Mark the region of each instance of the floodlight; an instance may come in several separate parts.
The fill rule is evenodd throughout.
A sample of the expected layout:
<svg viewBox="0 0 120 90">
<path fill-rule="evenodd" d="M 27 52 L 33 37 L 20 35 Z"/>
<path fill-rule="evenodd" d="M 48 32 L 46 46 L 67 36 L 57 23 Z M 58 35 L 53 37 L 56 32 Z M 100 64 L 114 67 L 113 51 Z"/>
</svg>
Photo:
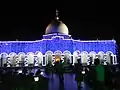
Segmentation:
<svg viewBox="0 0 120 90">
<path fill-rule="evenodd" d="M 18 70 L 18 73 L 22 73 L 22 70 Z"/>
<path fill-rule="evenodd" d="M 45 73 L 41 72 L 40 74 L 43 75 Z"/>
<path fill-rule="evenodd" d="M 36 82 L 39 81 L 39 77 L 34 77 L 34 81 Z"/>
<path fill-rule="evenodd" d="M 85 74 L 85 71 L 82 71 L 82 74 Z"/>
</svg>

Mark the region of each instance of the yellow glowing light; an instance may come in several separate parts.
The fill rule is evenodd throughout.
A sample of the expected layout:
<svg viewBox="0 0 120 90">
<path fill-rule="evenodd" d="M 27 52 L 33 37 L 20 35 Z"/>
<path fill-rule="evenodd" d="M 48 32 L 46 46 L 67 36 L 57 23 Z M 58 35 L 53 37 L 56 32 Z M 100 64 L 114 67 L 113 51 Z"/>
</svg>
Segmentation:
<svg viewBox="0 0 120 90">
<path fill-rule="evenodd" d="M 58 59 L 57 57 L 56 61 L 60 61 L 59 57 Z"/>
<path fill-rule="evenodd" d="M 58 56 L 56 56 L 55 61 L 58 62 L 60 61 L 60 57 Z"/>
</svg>

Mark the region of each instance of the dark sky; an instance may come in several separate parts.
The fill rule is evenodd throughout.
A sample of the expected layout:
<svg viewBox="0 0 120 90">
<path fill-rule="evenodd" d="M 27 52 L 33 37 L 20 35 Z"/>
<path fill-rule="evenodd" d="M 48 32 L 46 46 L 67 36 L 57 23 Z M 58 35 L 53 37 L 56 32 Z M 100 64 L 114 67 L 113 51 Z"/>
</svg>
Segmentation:
<svg viewBox="0 0 120 90">
<path fill-rule="evenodd" d="M 45 32 L 45 30 L 47 26 L 55 16 L 55 12 L 56 8 L 61 12 L 59 12 L 60 20 L 62 21 L 66 24 L 68 28 L 70 33 L 74 39 L 80 39 L 84 40 L 95 39 L 99 38 L 100 39 L 112 39 L 112 38 L 116 39 L 118 43 L 120 43 L 119 36 L 120 25 L 119 12 L 119 8 L 117 4 L 117 2 L 99 2 L 88 0 L 90 1 L 82 1 L 82 0 L 78 2 L 60 2 L 52 3 L 47 2 L 43 3 L 37 3 L 37 2 L 33 5 L 32 1 L 29 5 L 29 3 L 25 4 L 24 5 L 19 3 L 14 5 L 10 5 L 6 7 L 5 6 L 1 8 L 0 25 L 0 39 L 1 41 L 8 40 L 17 40 L 15 39 L 22 40 L 35 40 L 42 39 L 42 36 Z"/>
</svg>

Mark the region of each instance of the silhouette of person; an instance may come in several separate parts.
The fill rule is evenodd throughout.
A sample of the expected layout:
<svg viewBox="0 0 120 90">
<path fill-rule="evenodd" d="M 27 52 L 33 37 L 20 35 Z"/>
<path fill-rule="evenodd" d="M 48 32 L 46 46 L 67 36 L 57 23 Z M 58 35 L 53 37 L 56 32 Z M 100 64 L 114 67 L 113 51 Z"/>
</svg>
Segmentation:
<svg viewBox="0 0 120 90">
<path fill-rule="evenodd" d="M 82 75 L 81 70 L 82 72 L 82 63 L 81 65 L 79 58 L 77 61 L 79 62 L 75 64 L 75 79 L 77 83 L 78 89 L 78 90 L 82 89 L 81 88 Z"/>
<path fill-rule="evenodd" d="M 64 75 L 63 77 L 64 70 L 62 60 L 58 61 L 57 62 L 56 60 L 55 65 L 56 72 L 59 78 L 59 89 L 62 90 L 64 89 Z"/>
<path fill-rule="evenodd" d="M 98 59 L 99 58 L 95 59 L 95 65 L 96 79 L 96 87 L 97 85 L 96 90 L 104 90 L 105 89 L 104 86 L 104 78 L 105 80 L 104 75 L 105 77 L 104 72 L 105 74 L 104 70 L 104 66 L 100 64 L 100 60 Z"/>
<path fill-rule="evenodd" d="M 64 70 L 62 60 L 60 60 L 59 65 L 59 71 L 58 69 L 59 74 L 58 72 L 59 78 L 59 90 L 64 90 L 64 77 L 63 73 L 64 75 Z"/>
<path fill-rule="evenodd" d="M 108 89 L 108 90 L 112 90 L 112 71 L 111 73 L 109 65 L 106 65 L 105 68 L 105 84 Z"/>
</svg>

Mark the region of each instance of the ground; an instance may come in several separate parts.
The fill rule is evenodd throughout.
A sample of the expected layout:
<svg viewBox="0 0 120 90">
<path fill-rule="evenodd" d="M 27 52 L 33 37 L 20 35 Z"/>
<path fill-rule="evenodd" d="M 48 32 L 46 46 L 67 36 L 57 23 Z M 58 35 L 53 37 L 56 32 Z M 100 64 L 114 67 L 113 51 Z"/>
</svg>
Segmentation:
<svg viewBox="0 0 120 90">
<path fill-rule="evenodd" d="M 74 78 L 76 76 L 73 74 L 64 74 L 64 90 L 77 90 L 77 84 Z M 49 90 L 59 90 L 59 80 L 58 75 L 54 74 L 53 76 L 54 77 L 50 79 L 49 82 Z M 89 90 L 91 89 L 87 86 L 89 85 L 86 85 L 83 81 L 81 86 L 84 88 L 81 90 Z M 50 77 L 52 77 L 51 74 Z"/>
</svg>

